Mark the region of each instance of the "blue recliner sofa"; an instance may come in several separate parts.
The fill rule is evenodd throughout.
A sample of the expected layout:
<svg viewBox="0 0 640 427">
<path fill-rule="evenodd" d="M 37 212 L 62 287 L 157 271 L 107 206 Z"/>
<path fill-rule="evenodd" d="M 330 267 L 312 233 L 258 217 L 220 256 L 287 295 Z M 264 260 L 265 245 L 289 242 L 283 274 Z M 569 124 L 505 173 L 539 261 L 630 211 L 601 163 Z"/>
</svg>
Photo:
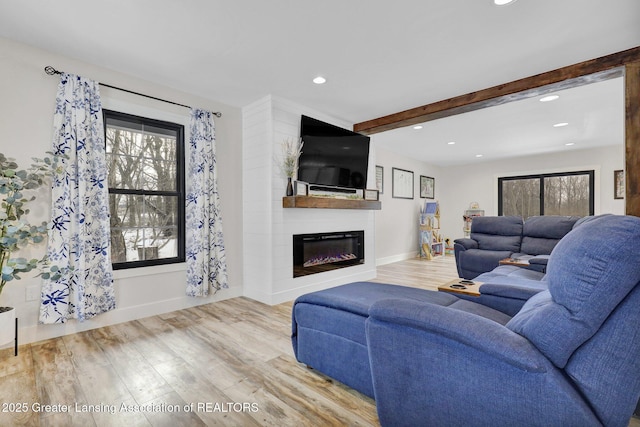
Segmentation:
<svg viewBox="0 0 640 427">
<path fill-rule="evenodd" d="M 404 299 L 377 300 L 369 309 L 366 324 L 366 338 L 378 415 L 382 426 L 627 426 L 640 394 L 640 229 L 640 217 L 610 215 L 594 219 L 571 231 L 554 248 L 548 262 L 546 277 L 548 288 L 531 297 L 517 314 L 507 321 L 492 319 L 490 311 L 480 315 L 429 302 Z"/>
<path fill-rule="evenodd" d="M 470 238 L 456 239 L 454 243 L 454 251 L 459 278 L 472 279 L 483 273 L 491 271 L 499 266 L 499 261 L 506 258 L 515 258 L 528 261 L 528 269 L 544 273 L 550 253 L 558 242 L 570 231 L 574 228 L 581 218 L 576 216 L 533 216 L 524 221 L 520 216 L 491 216 L 474 218 L 471 228 Z"/>
</svg>

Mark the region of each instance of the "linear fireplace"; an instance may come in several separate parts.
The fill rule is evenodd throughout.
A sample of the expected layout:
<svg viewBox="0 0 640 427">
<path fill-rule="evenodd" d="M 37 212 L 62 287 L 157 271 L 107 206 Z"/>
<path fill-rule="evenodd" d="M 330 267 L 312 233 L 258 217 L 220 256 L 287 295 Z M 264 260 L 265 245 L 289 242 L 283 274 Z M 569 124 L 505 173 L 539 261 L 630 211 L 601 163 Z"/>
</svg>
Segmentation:
<svg viewBox="0 0 640 427">
<path fill-rule="evenodd" d="M 293 235 L 293 277 L 308 275 L 356 265 L 364 263 L 364 231 L 349 231 L 345 232 L 337 232 Z"/>
</svg>

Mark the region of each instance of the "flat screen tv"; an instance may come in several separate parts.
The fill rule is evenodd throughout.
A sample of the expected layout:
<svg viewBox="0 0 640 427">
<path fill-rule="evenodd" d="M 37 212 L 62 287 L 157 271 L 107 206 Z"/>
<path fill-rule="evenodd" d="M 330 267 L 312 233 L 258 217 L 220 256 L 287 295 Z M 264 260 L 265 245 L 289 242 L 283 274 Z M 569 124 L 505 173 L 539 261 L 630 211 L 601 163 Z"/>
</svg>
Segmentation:
<svg viewBox="0 0 640 427">
<path fill-rule="evenodd" d="M 351 189 L 366 189 L 370 137 L 317 120 L 303 115 L 301 121 L 301 137 L 303 141 L 302 153 L 299 158 L 298 169 L 298 180 L 303 181 L 315 186 L 339 187 Z"/>
</svg>

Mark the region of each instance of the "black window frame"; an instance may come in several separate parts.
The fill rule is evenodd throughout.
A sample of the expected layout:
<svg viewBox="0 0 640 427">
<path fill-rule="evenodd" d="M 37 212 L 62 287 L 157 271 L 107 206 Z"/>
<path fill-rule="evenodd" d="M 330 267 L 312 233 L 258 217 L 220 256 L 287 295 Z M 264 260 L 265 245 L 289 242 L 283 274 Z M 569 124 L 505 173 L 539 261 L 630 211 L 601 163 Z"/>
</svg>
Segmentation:
<svg viewBox="0 0 640 427">
<path fill-rule="evenodd" d="M 185 165 L 185 136 L 184 125 L 176 123 L 105 109 L 103 109 L 104 134 L 105 152 L 107 141 L 107 118 L 125 121 L 135 124 L 163 128 L 176 132 L 176 191 L 139 190 L 108 188 L 109 194 L 116 194 L 162 196 L 178 196 L 177 207 L 177 257 L 133 261 L 112 263 L 112 269 L 117 270 L 181 263 L 185 262 Z"/>
<path fill-rule="evenodd" d="M 562 172 L 554 173 L 549 173 L 528 175 L 501 177 L 498 178 L 498 215 L 503 216 L 503 182 L 515 180 L 534 179 L 538 178 L 540 181 L 540 214 L 541 216 L 545 215 L 544 210 L 544 178 L 582 175 L 589 175 L 589 215 L 594 215 L 595 207 L 595 170 L 583 170 L 581 171 Z"/>
</svg>

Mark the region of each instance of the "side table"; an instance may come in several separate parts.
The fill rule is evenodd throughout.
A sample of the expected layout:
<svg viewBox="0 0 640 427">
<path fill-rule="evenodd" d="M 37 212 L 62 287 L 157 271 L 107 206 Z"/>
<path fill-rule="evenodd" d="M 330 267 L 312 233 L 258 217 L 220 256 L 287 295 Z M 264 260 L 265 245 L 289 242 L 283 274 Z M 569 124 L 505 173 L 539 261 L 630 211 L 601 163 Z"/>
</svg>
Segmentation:
<svg viewBox="0 0 640 427">
<path fill-rule="evenodd" d="M 529 264 L 528 260 L 524 259 L 514 258 L 506 258 L 499 261 L 500 266 L 501 265 L 509 265 L 518 266 L 522 267 L 529 266 Z"/>
<path fill-rule="evenodd" d="M 438 287 L 438 291 L 446 292 L 463 294 L 477 297 L 481 294 L 479 289 L 483 282 L 473 281 L 468 280 L 461 278 L 457 278 L 446 283 Z"/>
</svg>

